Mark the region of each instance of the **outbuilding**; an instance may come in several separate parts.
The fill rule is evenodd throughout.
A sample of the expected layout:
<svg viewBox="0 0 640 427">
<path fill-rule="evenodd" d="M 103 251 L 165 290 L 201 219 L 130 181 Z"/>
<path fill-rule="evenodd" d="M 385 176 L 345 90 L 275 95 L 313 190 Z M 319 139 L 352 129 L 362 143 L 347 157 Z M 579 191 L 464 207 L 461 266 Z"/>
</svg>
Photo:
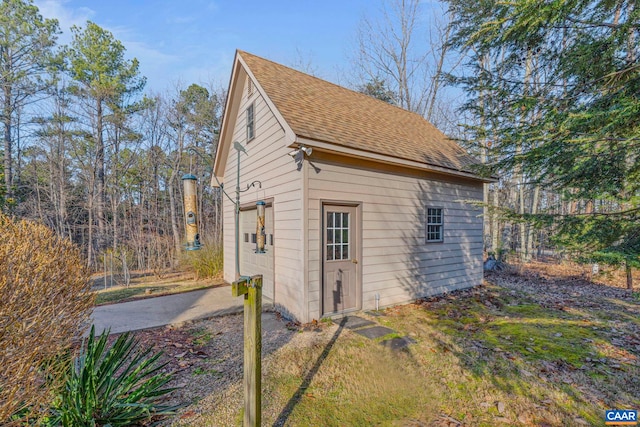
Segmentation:
<svg viewBox="0 0 640 427">
<path fill-rule="evenodd" d="M 215 160 L 214 174 L 230 195 L 236 187 L 237 156 L 240 155 L 240 187 L 243 191 L 252 183 L 260 181 L 241 195 L 239 230 L 240 243 L 239 258 L 241 275 L 263 274 L 263 296 L 288 316 L 304 322 L 319 318 L 407 302 L 417 298 L 478 285 L 482 279 L 482 211 L 468 201 L 482 201 L 484 180 L 474 172 L 475 161 L 456 143 L 419 115 L 251 54 L 238 50 L 235 56 Z M 224 279 L 230 282 L 235 280 L 235 236 L 234 203 L 224 200 Z M 256 251 L 256 204 L 259 200 L 266 203 L 265 227 L 266 243 L 264 252 Z M 233 148 L 237 141 L 247 153 Z"/>
</svg>

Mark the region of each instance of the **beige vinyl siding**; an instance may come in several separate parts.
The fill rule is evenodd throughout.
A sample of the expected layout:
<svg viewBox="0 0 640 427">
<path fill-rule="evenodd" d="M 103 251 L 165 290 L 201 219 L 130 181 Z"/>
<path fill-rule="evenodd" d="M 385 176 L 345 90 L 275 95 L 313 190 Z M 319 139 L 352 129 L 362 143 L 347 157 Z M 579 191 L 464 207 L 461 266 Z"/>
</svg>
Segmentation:
<svg viewBox="0 0 640 427">
<path fill-rule="evenodd" d="M 308 215 L 309 255 L 308 260 L 309 318 L 320 317 L 321 273 L 321 201 L 341 201 L 361 204 L 362 220 L 361 256 L 363 296 L 363 310 L 375 308 L 375 294 L 379 293 L 381 307 L 409 301 L 416 298 L 480 284 L 482 277 L 482 212 L 461 200 L 482 200 L 482 183 L 417 172 L 388 167 L 383 172 L 377 164 L 360 160 L 351 160 L 346 163 L 334 156 L 318 153 L 311 160 L 322 170 L 317 174 L 310 169 L 308 181 L 309 206 Z M 425 207 L 438 207 L 443 209 L 444 221 L 444 239 L 442 243 L 426 243 Z"/>
<path fill-rule="evenodd" d="M 274 294 L 275 304 L 284 306 L 292 317 L 302 318 L 304 306 L 302 239 L 302 174 L 296 170 L 294 161 L 288 154 L 291 150 L 284 141 L 285 132 L 258 91 L 254 88 L 252 96 L 248 99 L 246 87 L 241 88 L 242 98 L 235 123 L 232 141 L 238 141 L 246 148 L 247 154 L 241 153 L 241 167 L 240 187 L 243 191 L 249 183 L 258 180 L 262 182 L 262 189 L 253 188 L 241 194 L 241 204 L 254 203 L 260 199 L 273 199 L 274 231 L 274 271 L 275 285 Z M 235 229 L 233 204 L 224 197 L 224 279 L 230 282 L 235 280 Z M 225 189 L 230 196 L 235 197 L 237 156 L 237 151 L 231 146 L 224 173 L 225 181 Z M 254 120 L 255 136 L 250 142 L 246 141 L 246 108 L 254 102 Z"/>
</svg>

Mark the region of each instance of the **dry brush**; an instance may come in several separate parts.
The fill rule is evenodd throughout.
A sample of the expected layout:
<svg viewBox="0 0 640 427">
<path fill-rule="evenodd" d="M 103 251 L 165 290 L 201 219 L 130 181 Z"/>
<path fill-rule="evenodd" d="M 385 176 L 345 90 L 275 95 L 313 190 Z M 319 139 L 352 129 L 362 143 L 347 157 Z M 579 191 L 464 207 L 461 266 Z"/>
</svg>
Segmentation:
<svg viewBox="0 0 640 427">
<path fill-rule="evenodd" d="M 45 379 L 60 378 L 56 370 L 66 368 L 64 364 L 50 362 L 69 350 L 74 340 L 80 337 L 86 326 L 94 298 L 90 288 L 88 274 L 78 249 L 70 241 L 59 237 L 44 225 L 26 221 L 14 221 L 0 213 L 0 424 L 7 422 L 12 415 L 25 408 L 31 408 L 37 413 L 38 408 L 46 408 L 52 395 L 50 386 L 56 387 L 55 381 L 45 383 Z"/>
</svg>

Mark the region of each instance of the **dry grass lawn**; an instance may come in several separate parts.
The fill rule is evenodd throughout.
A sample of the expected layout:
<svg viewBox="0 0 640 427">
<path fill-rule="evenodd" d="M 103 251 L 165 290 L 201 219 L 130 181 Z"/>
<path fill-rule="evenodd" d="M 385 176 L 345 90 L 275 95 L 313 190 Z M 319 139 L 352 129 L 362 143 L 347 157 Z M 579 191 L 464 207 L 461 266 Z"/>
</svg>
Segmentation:
<svg viewBox="0 0 640 427">
<path fill-rule="evenodd" d="M 186 274 L 176 273 L 167 275 L 160 280 L 155 276 L 142 274 L 133 278 L 129 286 L 119 285 L 102 287 L 102 278 L 93 278 L 94 288 L 96 294 L 96 305 L 109 304 L 144 298 L 166 295 L 190 291 L 212 287 L 224 284 L 223 280 L 215 278 L 211 279 L 194 279 L 193 274 Z"/>
<path fill-rule="evenodd" d="M 263 425 L 312 426 L 519 426 L 603 425 L 604 410 L 614 408 L 640 409 L 640 298 L 622 289 L 589 283 L 578 275 L 547 275 L 542 270 L 528 269 L 519 274 L 505 273 L 490 275 L 484 286 L 385 310 L 383 316 L 370 318 L 404 336 L 409 336 L 417 342 L 403 351 L 394 351 L 335 324 L 304 325 L 286 343 L 268 351 L 263 360 Z M 240 425 L 242 406 L 241 376 L 238 371 L 224 380 L 225 386 L 201 395 L 172 421 L 175 425 L 211 426 Z M 220 380 L 228 374 L 212 368 L 214 362 L 204 361 L 180 374 L 191 378 L 185 388 Z M 194 350 L 205 351 L 223 337 L 222 333 L 206 342 L 199 341 Z M 241 346 L 227 349 L 241 360 Z"/>
</svg>

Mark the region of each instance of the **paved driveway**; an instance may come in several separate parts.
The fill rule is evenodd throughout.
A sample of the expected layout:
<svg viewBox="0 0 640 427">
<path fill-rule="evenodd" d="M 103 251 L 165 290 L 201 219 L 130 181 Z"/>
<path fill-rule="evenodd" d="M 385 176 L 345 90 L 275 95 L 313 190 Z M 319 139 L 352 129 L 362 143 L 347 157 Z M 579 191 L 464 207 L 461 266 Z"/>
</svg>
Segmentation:
<svg viewBox="0 0 640 427">
<path fill-rule="evenodd" d="M 111 333 L 118 333 L 179 323 L 187 321 L 243 311 L 243 297 L 232 297 L 230 285 L 208 289 L 114 304 L 100 306 L 95 308 L 91 319 L 96 328 L 96 334 L 100 334 L 104 330 L 110 328 Z"/>
</svg>

